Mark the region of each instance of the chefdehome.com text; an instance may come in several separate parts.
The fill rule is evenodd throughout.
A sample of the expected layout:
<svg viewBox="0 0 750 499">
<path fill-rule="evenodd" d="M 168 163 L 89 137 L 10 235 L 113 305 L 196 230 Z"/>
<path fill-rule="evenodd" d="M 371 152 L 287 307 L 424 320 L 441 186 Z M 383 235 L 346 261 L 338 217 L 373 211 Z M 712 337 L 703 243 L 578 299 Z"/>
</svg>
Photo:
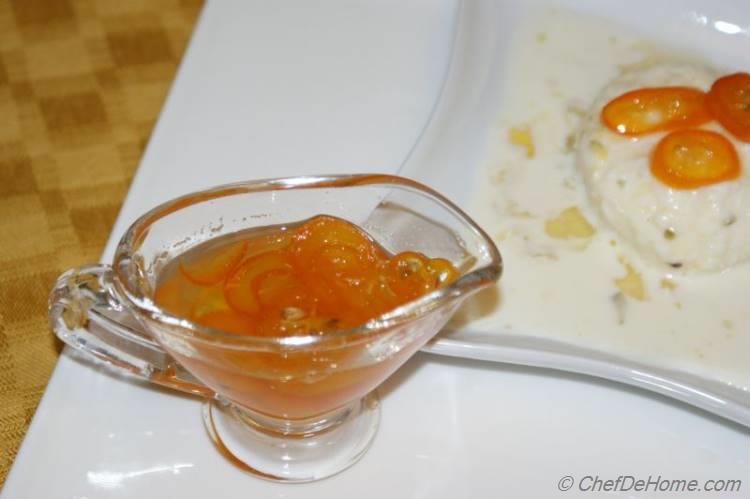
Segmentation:
<svg viewBox="0 0 750 499">
<path fill-rule="evenodd" d="M 742 480 L 738 479 L 673 479 L 659 475 L 650 475 L 642 477 L 630 475 L 620 475 L 614 478 L 602 477 L 595 475 L 587 475 L 577 478 L 567 475 L 559 479 L 557 486 L 560 491 L 566 492 L 572 490 L 586 492 L 714 492 L 740 492 L 742 487 Z"/>
</svg>

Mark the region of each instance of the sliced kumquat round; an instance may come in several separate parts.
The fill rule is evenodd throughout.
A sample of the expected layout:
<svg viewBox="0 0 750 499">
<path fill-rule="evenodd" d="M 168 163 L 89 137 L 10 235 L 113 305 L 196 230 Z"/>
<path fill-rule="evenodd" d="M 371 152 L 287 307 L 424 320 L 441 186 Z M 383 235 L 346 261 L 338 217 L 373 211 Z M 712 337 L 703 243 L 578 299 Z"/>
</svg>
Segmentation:
<svg viewBox="0 0 750 499">
<path fill-rule="evenodd" d="M 428 261 L 427 270 L 433 281 L 432 285 L 436 288 L 450 284 L 458 278 L 458 271 L 449 260 L 442 258 L 433 258 Z"/>
<path fill-rule="evenodd" d="M 339 315 L 337 310 L 344 309 L 343 315 L 364 317 L 363 311 L 370 307 L 372 301 L 371 290 L 380 263 L 385 261 L 385 253 L 362 231 L 348 222 L 330 216 L 318 216 L 304 223 L 295 233 L 290 250 L 295 268 L 303 277 L 308 287 L 318 299 L 318 303 L 322 314 L 334 313 Z"/>
<path fill-rule="evenodd" d="M 193 260 L 184 257 L 180 259 L 179 267 L 181 272 L 190 280 L 195 283 L 201 285 L 211 285 L 222 281 L 228 276 L 244 256 L 248 244 L 247 241 L 240 241 L 225 247 L 222 247 L 202 253 L 199 259 Z"/>
<path fill-rule="evenodd" d="M 255 278 L 251 284 L 259 303 L 263 309 L 263 313 L 269 313 L 284 316 L 299 316 L 303 317 L 311 314 L 316 308 L 316 300 L 291 268 L 275 269 L 264 273 Z"/>
<path fill-rule="evenodd" d="M 365 233 L 349 222 L 334 217 L 322 215 L 312 218 L 303 224 L 294 232 L 289 250 L 296 258 L 316 254 L 325 247 L 334 245 L 352 248 L 366 258 L 374 260 L 381 256 L 382 252 Z"/>
<path fill-rule="evenodd" d="M 341 303 L 329 282 L 321 278 L 320 273 L 311 269 L 302 269 L 293 265 L 295 275 L 302 284 L 308 296 L 314 300 L 316 311 L 319 315 L 335 314 L 341 307 Z"/>
<path fill-rule="evenodd" d="M 368 307 L 369 299 L 367 291 L 369 279 L 374 279 L 375 265 L 362 264 L 360 256 L 350 248 L 341 246 L 331 246 L 312 257 L 309 261 L 309 268 L 305 274 L 311 290 L 315 290 L 315 296 L 318 297 L 322 313 L 334 312 L 343 309 L 344 314 Z"/>
<path fill-rule="evenodd" d="M 246 257 L 251 257 L 266 252 L 276 250 L 283 250 L 291 244 L 292 240 L 292 233 L 288 230 L 278 230 L 268 234 L 264 234 L 253 237 L 247 240 L 248 245 L 245 254 Z"/>
<path fill-rule="evenodd" d="M 676 189 L 693 189 L 738 178 L 741 168 L 739 158 L 733 144 L 721 134 L 712 131 L 697 129 L 674 131 L 663 138 L 656 146 L 652 154 L 650 166 L 651 173 L 663 183 Z"/>
<path fill-rule="evenodd" d="M 199 292 L 198 296 L 194 299 L 194 304 L 190 311 L 189 317 L 194 320 L 198 320 L 204 315 L 217 311 L 228 310 L 229 308 L 223 295 L 223 283 L 218 283 L 211 286 L 202 287 L 198 288 Z"/>
<path fill-rule="evenodd" d="M 318 254 L 313 256 L 311 264 L 315 266 L 318 271 L 332 279 L 365 277 L 364 276 L 376 272 L 376 262 L 364 255 L 363 252 L 351 246 L 336 244 L 332 244 L 322 248 Z"/>
<path fill-rule="evenodd" d="M 272 251 L 259 254 L 246 260 L 229 276 L 224 285 L 224 295 L 228 304 L 236 311 L 252 315 L 259 313 L 261 309 L 261 304 L 257 295 L 257 291 L 254 285 L 254 280 L 259 276 L 271 271 L 280 271 L 291 270 L 291 265 L 282 253 Z"/>
<path fill-rule="evenodd" d="M 708 94 L 707 105 L 711 113 L 716 119 L 723 126 L 738 139 L 745 142 L 750 142 L 750 73 L 740 72 L 717 79 L 713 84 Z"/>
<path fill-rule="evenodd" d="M 197 300 L 188 317 L 192 320 L 200 324 L 225 331 L 239 333 L 243 332 L 247 333 L 251 331 L 252 324 L 247 317 L 231 309 L 226 302 L 223 291 L 223 285 L 221 283 L 206 287 L 200 288 L 200 295 Z"/>
<path fill-rule="evenodd" d="M 359 277 L 342 279 L 332 284 L 335 293 L 339 301 L 349 309 L 344 312 L 349 313 L 366 319 L 379 315 L 380 312 L 378 304 L 380 300 L 376 293 L 378 284 L 377 277 L 374 275 Z"/>
<path fill-rule="evenodd" d="M 389 280 L 386 275 L 380 273 L 375 275 L 372 279 L 368 280 L 366 284 L 366 290 L 368 298 L 368 304 L 372 312 L 369 318 L 375 317 L 396 307 L 403 302 L 392 289 L 390 285 Z"/>
<path fill-rule="evenodd" d="M 159 282 L 154 294 L 154 302 L 167 311 L 171 313 L 179 314 L 186 310 L 192 309 L 202 294 L 203 286 L 198 285 L 189 280 L 183 273 L 178 270 L 171 275 L 170 277 Z"/>
<path fill-rule="evenodd" d="M 675 86 L 677 87 L 656 87 L 642 88 L 627 92 L 615 98 L 605 105 L 601 113 L 601 119 L 605 126 L 614 132 L 624 135 L 635 136 L 656 132 L 697 126 L 710 121 L 711 116 L 706 105 L 706 93 L 696 88 Z"/>
<path fill-rule="evenodd" d="M 389 285 L 401 302 L 409 301 L 431 290 L 431 283 L 435 281 L 428 271 L 428 258 L 421 253 L 409 251 L 405 251 L 397 254 L 392 257 L 388 263 L 388 269 Z"/>
</svg>

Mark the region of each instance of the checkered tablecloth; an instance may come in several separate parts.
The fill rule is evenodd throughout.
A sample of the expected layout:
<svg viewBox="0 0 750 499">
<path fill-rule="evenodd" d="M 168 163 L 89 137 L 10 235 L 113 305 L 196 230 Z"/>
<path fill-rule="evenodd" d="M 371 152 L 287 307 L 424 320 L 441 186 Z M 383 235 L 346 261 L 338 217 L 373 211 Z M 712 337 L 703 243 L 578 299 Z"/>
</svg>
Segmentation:
<svg viewBox="0 0 750 499">
<path fill-rule="evenodd" d="M 158 114 L 201 7 L 203 0 L 0 0 L 0 482 L 1 486 L 37 405 L 61 347 L 50 332 L 47 322 L 47 295 L 56 276 L 65 269 L 98 259 Z"/>
</svg>

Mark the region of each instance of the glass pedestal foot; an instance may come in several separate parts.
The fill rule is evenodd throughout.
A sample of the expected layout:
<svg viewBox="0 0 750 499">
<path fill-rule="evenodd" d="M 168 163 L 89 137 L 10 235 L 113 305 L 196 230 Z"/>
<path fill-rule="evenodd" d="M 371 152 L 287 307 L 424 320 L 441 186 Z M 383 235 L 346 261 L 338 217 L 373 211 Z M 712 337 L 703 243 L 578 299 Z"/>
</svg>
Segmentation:
<svg viewBox="0 0 750 499">
<path fill-rule="evenodd" d="M 209 435 L 220 452 L 237 466 L 261 478 L 282 482 L 305 482 L 317 480 L 336 474 L 354 464 L 367 450 L 373 439 L 379 423 L 380 410 L 377 396 L 374 392 L 335 411 L 309 420 L 297 421 L 279 420 L 215 400 L 206 401 L 203 408 L 203 420 Z"/>
</svg>

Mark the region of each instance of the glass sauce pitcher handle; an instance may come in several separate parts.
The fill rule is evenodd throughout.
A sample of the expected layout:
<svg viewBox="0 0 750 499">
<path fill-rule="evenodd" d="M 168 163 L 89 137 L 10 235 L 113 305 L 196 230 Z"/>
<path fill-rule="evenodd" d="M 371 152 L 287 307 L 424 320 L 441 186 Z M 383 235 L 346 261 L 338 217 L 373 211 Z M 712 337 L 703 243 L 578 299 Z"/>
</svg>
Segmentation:
<svg viewBox="0 0 750 499">
<path fill-rule="evenodd" d="M 203 397 L 214 398 L 216 394 L 189 373 L 146 332 L 128 308 L 121 301 L 114 289 L 112 268 L 107 265 L 89 265 L 65 271 L 58 279 L 49 297 L 49 326 L 62 341 L 89 359 L 95 359 L 115 368 L 119 372 L 126 372 L 156 384 Z"/>
</svg>

